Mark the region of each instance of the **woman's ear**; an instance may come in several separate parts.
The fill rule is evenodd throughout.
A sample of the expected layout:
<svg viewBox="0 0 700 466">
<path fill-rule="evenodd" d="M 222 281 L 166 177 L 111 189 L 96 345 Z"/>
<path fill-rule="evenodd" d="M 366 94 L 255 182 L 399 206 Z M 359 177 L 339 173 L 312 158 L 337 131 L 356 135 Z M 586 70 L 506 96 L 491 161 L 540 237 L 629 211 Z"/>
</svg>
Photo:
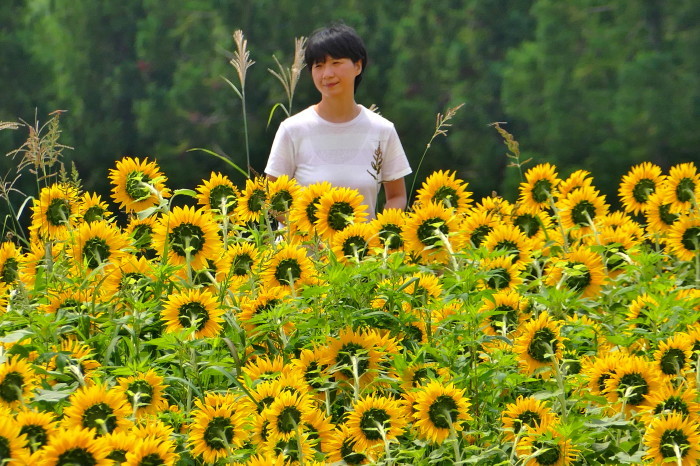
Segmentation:
<svg viewBox="0 0 700 466">
<path fill-rule="evenodd" d="M 356 71 L 357 74 L 355 75 L 359 75 L 362 71 L 363 67 L 363 63 L 361 59 L 360 59 L 354 63 L 354 64 Z"/>
</svg>

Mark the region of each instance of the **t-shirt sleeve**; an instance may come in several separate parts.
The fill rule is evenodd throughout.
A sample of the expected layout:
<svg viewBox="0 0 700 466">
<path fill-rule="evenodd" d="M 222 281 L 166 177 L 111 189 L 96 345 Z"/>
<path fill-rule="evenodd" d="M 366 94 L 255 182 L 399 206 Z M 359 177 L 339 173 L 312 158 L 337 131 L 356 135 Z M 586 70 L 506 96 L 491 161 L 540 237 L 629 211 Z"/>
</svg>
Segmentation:
<svg viewBox="0 0 700 466">
<path fill-rule="evenodd" d="M 273 142 L 267 164 L 264 170 L 266 174 L 276 177 L 286 175 L 293 178 L 296 170 L 295 154 L 295 150 L 293 142 L 288 130 L 285 125 L 281 125 L 276 134 Z"/>
<path fill-rule="evenodd" d="M 383 158 L 382 165 L 382 181 L 386 182 L 395 180 L 404 177 L 412 172 L 410 165 L 398 135 L 393 125 L 391 125 Z"/>
</svg>

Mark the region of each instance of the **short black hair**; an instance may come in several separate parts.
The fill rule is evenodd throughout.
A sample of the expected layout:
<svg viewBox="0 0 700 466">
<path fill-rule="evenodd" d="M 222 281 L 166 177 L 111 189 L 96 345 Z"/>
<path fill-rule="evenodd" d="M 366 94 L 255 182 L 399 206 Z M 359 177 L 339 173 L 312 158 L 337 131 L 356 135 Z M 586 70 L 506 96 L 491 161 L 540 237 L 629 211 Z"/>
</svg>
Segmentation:
<svg viewBox="0 0 700 466">
<path fill-rule="evenodd" d="M 314 64 L 324 61 L 328 55 L 333 58 L 350 58 L 354 64 L 362 60 L 362 69 L 359 75 L 355 77 L 354 88 L 356 90 L 362 78 L 362 75 L 367 65 L 367 52 L 363 41 L 353 28 L 342 23 L 336 23 L 317 30 L 312 33 L 307 42 L 305 50 L 305 63 L 310 71 Z"/>
</svg>

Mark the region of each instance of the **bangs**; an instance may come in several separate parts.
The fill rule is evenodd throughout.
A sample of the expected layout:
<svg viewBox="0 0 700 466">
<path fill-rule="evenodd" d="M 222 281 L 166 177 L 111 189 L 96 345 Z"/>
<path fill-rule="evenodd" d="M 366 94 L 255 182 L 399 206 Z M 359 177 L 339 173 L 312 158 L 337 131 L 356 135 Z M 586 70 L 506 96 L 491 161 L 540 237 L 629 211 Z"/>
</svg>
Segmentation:
<svg viewBox="0 0 700 466">
<path fill-rule="evenodd" d="M 366 49 L 362 40 L 352 28 L 342 25 L 337 26 L 333 26 L 316 31 L 308 41 L 305 50 L 305 63 L 309 69 L 316 63 L 324 61 L 327 56 L 334 58 L 349 58 L 355 63 L 362 59 L 363 68 L 366 67 L 367 57 Z"/>
</svg>

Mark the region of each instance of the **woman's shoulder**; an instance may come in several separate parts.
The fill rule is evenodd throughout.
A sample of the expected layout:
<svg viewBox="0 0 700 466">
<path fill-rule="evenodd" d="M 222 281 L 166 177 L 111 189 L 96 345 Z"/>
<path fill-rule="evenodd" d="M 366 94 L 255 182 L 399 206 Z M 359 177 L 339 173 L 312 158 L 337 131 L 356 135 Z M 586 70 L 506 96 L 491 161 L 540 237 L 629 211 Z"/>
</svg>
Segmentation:
<svg viewBox="0 0 700 466">
<path fill-rule="evenodd" d="M 390 129 L 394 129 L 394 124 L 388 119 L 383 116 L 376 110 L 361 106 L 362 111 L 368 120 L 375 126 Z"/>
</svg>

